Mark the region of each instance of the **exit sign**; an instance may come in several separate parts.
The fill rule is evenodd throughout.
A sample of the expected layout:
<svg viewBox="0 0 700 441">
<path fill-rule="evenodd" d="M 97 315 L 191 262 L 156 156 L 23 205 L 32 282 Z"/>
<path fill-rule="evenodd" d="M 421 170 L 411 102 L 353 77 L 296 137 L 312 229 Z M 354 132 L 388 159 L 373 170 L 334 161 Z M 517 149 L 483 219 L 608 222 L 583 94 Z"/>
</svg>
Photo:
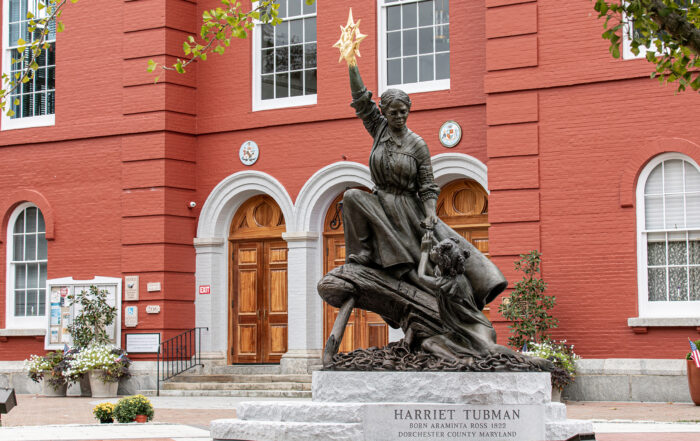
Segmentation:
<svg viewBox="0 0 700 441">
<path fill-rule="evenodd" d="M 209 294 L 211 293 L 211 289 L 210 285 L 200 285 L 199 288 L 199 294 Z"/>
</svg>

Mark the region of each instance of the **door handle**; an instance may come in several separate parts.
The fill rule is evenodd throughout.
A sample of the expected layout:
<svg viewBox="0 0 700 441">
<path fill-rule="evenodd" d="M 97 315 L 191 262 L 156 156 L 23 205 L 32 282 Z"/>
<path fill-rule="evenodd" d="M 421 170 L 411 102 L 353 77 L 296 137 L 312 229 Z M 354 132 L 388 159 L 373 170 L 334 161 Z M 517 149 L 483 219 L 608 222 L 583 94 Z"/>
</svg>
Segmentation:
<svg viewBox="0 0 700 441">
<path fill-rule="evenodd" d="M 256 316 L 259 321 L 260 318 L 260 309 L 257 309 L 256 312 Z"/>
</svg>

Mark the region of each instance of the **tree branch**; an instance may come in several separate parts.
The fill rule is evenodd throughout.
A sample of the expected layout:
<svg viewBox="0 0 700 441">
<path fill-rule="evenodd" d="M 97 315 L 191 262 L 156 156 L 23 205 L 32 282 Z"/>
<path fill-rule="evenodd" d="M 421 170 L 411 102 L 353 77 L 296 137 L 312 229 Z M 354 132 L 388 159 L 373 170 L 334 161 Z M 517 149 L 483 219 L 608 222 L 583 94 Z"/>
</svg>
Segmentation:
<svg viewBox="0 0 700 441">
<path fill-rule="evenodd" d="M 674 11 L 667 13 L 668 7 L 660 0 L 651 0 L 648 8 L 651 18 L 659 25 L 660 29 L 668 33 L 681 44 L 685 46 L 697 55 L 700 55 L 700 30 L 696 27 L 685 17 Z"/>
</svg>

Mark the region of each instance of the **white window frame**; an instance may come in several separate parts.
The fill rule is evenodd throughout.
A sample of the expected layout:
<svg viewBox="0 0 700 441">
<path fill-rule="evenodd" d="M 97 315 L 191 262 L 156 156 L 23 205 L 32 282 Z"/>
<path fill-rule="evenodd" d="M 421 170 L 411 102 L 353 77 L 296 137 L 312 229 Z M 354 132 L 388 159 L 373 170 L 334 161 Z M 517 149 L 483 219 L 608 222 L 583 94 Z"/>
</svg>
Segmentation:
<svg viewBox="0 0 700 441">
<path fill-rule="evenodd" d="M 261 42 L 261 22 L 257 21 L 253 29 L 252 36 L 253 40 L 252 61 L 252 73 L 253 77 L 252 98 L 252 111 L 258 111 L 294 107 L 308 106 L 317 104 L 318 88 L 318 48 L 318 8 L 314 14 L 303 14 L 299 16 L 294 16 L 294 19 L 316 17 L 317 19 L 317 68 L 317 93 L 312 95 L 303 95 L 291 97 L 267 99 L 263 100 L 261 96 L 261 55 L 262 51 Z M 286 17 L 283 21 L 287 21 Z M 258 4 L 255 1 L 254 5 Z"/>
<path fill-rule="evenodd" d="M 662 162 L 676 159 L 686 161 L 700 171 L 700 167 L 691 157 L 678 153 L 664 153 L 652 159 L 641 172 L 637 182 L 636 195 L 637 238 L 638 306 L 639 318 L 672 318 L 695 317 L 700 316 L 700 301 L 648 301 L 648 295 L 647 244 L 645 210 L 645 189 L 648 178 L 652 171 Z M 694 231 L 687 228 L 679 231 Z"/>
<path fill-rule="evenodd" d="M 416 93 L 429 92 L 450 89 L 450 79 L 445 79 L 403 84 L 387 85 L 387 69 L 386 64 L 387 56 L 386 21 L 387 7 L 399 4 L 416 3 L 423 0 L 402 0 L 399 2 L 385 3 L 385 0 L 377 0 L 378 34 L 377 32 L 378 58 L 378 69 L 379 95 L 390 88 L 398 88 L 409 94 Z M 450 61 L 450 78 L 452 75 L 452 64 Z M 452 47 L 450 47 L 450 59 L 452 59 Z"/>
<path fill-rule="evenodd" d="M 55 114 L 18 118 L 11 118 L 6 115 L 6 112 L 2 112 L 0 119 L 1 131 L 27 128 L 52 126 L 55 125 Z M 3 0 L 3 8 L 2 25 L 3 29 L 2 38 L 3 43 L 2 46 L 2 72 L 9 75 L 11 70 L 11 61 L 12 55 L 9 48 L 9 0 Z M 33 10 L 32 13 L 38 18 L 42 11 Z M 30 2 L 30 7 L 34 4 Z M 56 95 L 54 91 L 54 101 Z M 11 104 L 8 100 L 8 106 Z M 54 110 L 55 108 L 55 100 L 54 102 Z"/>
<path fill-rule="evenodd" d="M 45 328 L 49 306 L 45 304 L 45 314 L 41 316 L 29 317 L 15 317 L 14 313 L 15 299 L 14 295 L 15 279 L 14 265 L 12 265 L 14 245 L 14 237 L 13 235 L 15 223 L 20 214 L 27 208 L 34 207 L 41 211 L 34 203 L 26 202 L 19 205 L 13 212 L 9 219 L 7 226 L 6 255 L 6 293 L 5 298 L 6 302 L 5 327 L 9 329 L 38 329 Z"/>
</svg>

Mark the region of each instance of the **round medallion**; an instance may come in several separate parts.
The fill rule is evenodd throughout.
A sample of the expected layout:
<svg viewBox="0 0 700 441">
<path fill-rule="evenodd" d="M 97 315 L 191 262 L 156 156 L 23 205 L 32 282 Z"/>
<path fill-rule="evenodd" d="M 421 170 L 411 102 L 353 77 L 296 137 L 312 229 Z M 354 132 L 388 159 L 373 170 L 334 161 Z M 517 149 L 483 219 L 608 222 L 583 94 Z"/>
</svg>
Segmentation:
<svg viewBox="0 0 700 441">
<path fill-rule="evenodd" d="M 253 165 L 257 160 L 259 156 L 259 147 L 254 141 L 248 140 L 243 143 L 240 148 L 239 153 L 239 157 L 242 163 L 247 166 Z"/>
<path fill-rule="evenodd" d="M 456 122 L 451 120 L 444 123 L 441 127 L 439 131 L 439 138 L 441 143 L 444 147 L 451 148 L 455 146 L 460 142 L 462 134 L 462 130 L 460 125 Z"/>
</svg>

